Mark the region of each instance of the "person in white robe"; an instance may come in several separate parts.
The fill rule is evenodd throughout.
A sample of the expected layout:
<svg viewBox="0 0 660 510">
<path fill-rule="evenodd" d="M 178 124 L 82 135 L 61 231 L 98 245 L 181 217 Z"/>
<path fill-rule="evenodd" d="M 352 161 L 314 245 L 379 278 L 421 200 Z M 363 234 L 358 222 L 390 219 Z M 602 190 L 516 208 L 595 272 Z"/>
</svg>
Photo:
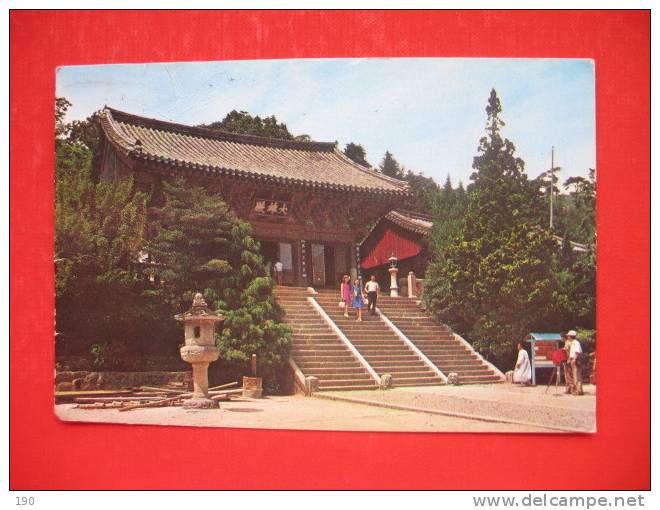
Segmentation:
<svg viewBox="0 0 660 510">
<path fill-rule="evenodd" d="M 518 351 L 518 355 L 513 376 L 513 382 L 525 385 L 529 385 L 531 382 L 531 366 L 528 353 L 524 348 L 522 343 L 518 343 L 517 347 Z"/>
</svg>

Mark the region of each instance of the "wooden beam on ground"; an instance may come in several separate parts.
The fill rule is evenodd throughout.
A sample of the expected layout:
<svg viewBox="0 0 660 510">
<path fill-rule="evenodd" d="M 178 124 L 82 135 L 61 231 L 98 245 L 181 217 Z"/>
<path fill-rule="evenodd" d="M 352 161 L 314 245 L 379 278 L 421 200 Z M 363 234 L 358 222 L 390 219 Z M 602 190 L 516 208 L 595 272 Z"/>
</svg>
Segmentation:
<svg viewBox="0 0 660 510">
<path fill-rule="evenodd" d="M 76 403 L 82 403 L 105 402 L 130 402 L 153 401 L 162 400 L 163 397 L 153 397 L 131 396 L 127 396 L 125 397 L 83 397 L 75 398 L 74 401 Z"/>
<path fill-rule="evenodd" d="M 189 390 L 178 390 L 167 388 L 162 388 L 146 386 L 142 386 L 141 385 L 140 390 L 145 391 L 154 391 L 163 393 L 174 394 L 182 394 L 189 393 Z"/>
<path fill-rule="evenodd" d="M 227 390 L 220 392 L 218 392 L 214 395 L 213 395 L 209 397 L 213 400 L 218 400 L 223 399 L 224 401 L 224 397 L 227 397 L 231 395 L 243 393 L 243 389 L 242 388 L 238 388 L 238 389 Z"/>
<path fill-rule="evenodd" d="M 192 393 L 186 393 L 169 398 L 133 405 L 125 407 L 119 409 L 120 412 L 127 411 L 133 409 L 153 407 L 157 407 L 161 405 L 185 398 L 190 398 L 192 395 Z"/>
<path fill-rule="evenodd" d="M 239 384 L 239 382 L 232 382 L 218 386 L 214 386 L 216 387 L 209 388 L 209 391 L 220 390 L 220 389 L 229 388 L 233 386 L 235 386 Z"/>
</svg>

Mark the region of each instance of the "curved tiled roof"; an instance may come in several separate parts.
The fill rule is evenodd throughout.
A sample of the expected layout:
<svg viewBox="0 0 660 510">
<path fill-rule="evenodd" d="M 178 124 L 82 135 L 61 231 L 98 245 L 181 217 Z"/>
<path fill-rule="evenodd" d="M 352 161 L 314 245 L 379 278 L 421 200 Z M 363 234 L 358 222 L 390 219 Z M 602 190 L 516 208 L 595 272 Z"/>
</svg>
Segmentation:
<svg viewBox="0 0 660 510">
<path fill-rule="evenodd" d="M 433 225 L 433 219 L 429 216 L 401 209 L 395 209 L 386 214 L 384 218 L 403 228 L 416 233 L 424 235 L 428 235 L 432 231 Z"/>
<path fill-rule="evenodd" d="M 355 163 L 338 150 L 335 143 L 283 140 L 231 133 L 189 126 L 142 117 L 106 107 L 101 114 L 101 126 L 109 141 L 119 150 L 133 159 L 149 161 L 214 173 L 242 176 L 282 184 L 299 185 L 324 189 L 331 189 L 394 195 L 406 195 L 410 192 L 407 183 L 384 175 Z"/>
</svg>

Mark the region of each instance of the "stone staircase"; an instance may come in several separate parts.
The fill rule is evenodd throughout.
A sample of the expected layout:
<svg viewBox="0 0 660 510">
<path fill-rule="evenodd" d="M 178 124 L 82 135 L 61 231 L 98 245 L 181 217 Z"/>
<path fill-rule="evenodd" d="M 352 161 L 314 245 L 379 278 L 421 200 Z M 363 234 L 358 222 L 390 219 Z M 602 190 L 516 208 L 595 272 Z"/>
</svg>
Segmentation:
<svg viewBox="0 0 660 510">
<path fill-rule="evenodd" d="M 375 380 L 308 301 L 309 294 L 306 288 L 277 286 L 275 290 L 276 299 L 286 312 L 284 320 L 293 330 L 293 341 L 291 357 L 305 376 L 314 376 L 319 379 L 319 390 L 352 390 L 377 389 L 378 385 Z"/>
<path fill-rule="evenodd" d="M 323 309 L 379 376 L 391 374 L 393 386 L 409 386 L 438 385 L 444 383 L 443 379 L 430 367 L 398 336 L 377 316 L 369 316 L 365 313 L 363 317 L 363 322 L 356 322 L 355 310 L 351 310 L 350 318 L 344 318 L 342 310 L 338 307 L 339 297 L 338 291 L 323 289 L 313 296 Z"/>
<path fill-rule="evenodd" d="M 453 371 L 458 374 L 460 384 L 493 383 L 502 381 L 502 375 L 485 363 L 482 357 L 464 345 L 446 325 L 436 322 L 412 299 L 405 297 L 394 298 L 381 295 L 378 301 L 378 308 L 391 322 L 413 342 L 418 349 L 446 375 Z"/>
</svg>

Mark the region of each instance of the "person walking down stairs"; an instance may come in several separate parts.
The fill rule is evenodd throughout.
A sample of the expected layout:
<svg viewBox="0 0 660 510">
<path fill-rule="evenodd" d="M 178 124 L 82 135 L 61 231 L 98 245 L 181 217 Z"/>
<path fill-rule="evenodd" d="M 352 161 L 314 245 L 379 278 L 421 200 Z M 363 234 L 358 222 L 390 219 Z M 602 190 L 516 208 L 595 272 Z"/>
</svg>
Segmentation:
<svg viewBox="0 0 660 510">
<path fill-rule="evenodd" d="M 351 298 L 352 293 L 350 279 L 350 275 L 345 275 L 342 277 L 342 281 L 340 285 L 340 294 L 341 298 L 340 301 L 340 305 L 344 310 L 344 317 L 348 318 L 349 316 L 348 309 L 352 299 Z"/>
<path fill-rule="evenodd" d="M 352 295 L 353 297 L 352 301 L 352 305 L 357 311 L 357 321 L 362 323 L 362 310 L 364 307 L 364 298 L 362 290 L 359 279 L 355 279 L 352 288 Z"/>
<path fill-rule="evenodd" d="M 376 314 L 377 301 L 380 290 L 379 284 L 376 280 L 376 276 L 372 274 L 369 281 L 365 284 L 365 289 L 367 293 L 368 305 L 368 311 L 371 316 Z"/>
</svg>

